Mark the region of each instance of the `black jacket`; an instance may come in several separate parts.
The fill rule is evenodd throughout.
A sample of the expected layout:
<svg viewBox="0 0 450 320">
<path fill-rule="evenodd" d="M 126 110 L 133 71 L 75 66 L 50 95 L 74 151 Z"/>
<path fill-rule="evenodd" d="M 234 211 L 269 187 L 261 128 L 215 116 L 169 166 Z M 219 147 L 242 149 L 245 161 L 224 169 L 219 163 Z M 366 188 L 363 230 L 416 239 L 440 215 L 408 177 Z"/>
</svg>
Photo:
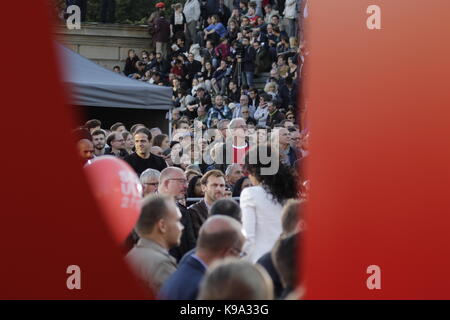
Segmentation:
<svg viewBox="0 0 450 320">
<path fill-rule="evenodd" d="M 208 217 L 208 209 L 204 200 L 202 200 L 190 206 L 188 209 L 191 215 L 192 220 L 194 229 L 194 233 L 197 240 L 200 228 L 205 221 Z"/>
<path fill-rule="evenodd" d="M 176 258 L 177 262 L 189 251 L 196 247 L 196 240 L 191 213 L 189 211 L 186 207 L 178 203 L 177 204 L 178 208 L 179 208 L 182 215 L 181 219 L 181 223 L 182 223 L 184 227 L 181 238 L 180 244 L 178 247 L 172 248 L 169 252 L 172 256 Z"/>
</svg>

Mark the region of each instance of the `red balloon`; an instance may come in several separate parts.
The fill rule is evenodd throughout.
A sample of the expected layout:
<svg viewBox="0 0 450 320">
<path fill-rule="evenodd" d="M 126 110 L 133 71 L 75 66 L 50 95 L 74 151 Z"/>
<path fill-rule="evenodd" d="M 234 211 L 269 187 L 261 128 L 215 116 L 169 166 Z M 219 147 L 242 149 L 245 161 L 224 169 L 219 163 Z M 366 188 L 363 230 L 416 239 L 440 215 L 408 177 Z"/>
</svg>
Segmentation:
<svg viewBox="0 0 450 320">
<path fill-rule="evenodd" d="M 102 213 L 117 243 L 121 245 L 134 227 L 138 219 L 140 213 L 142 196 L 142 186 L 137 175 L 131 167 L 124 161 L 113 156 L 103 156 L 98 158 L 94 158 L 84 169 L 87 175 L 92 192 L 100 207 Z"/>
</svg>

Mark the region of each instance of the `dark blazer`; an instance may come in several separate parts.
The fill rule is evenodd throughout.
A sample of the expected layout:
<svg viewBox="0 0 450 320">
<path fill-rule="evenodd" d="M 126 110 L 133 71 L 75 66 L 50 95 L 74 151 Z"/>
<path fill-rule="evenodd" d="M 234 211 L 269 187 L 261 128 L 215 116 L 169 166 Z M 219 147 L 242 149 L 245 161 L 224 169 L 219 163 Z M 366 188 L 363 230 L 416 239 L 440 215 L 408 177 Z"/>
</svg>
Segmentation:
<svg viewBox="0 0 450 320">
<path fill-rule="evenodd" d="M 194 230 L 191 214 L 188 209 L 181 204 L 177 203 L 178 208 L 179 208 L 182 215 L 181 220 L 182 225 L 183 224 L 184 228 L 182 232 L 180 243 L 178 247 L 173 248 L 169 251 L 172 256 L 176 258 L 177 262 L 182 258 L 184 254 L 194 248 L 195 248 L 197 239 Z"/>
<path fill-rule="evenodd" d="M 190 213 L 192 220 L 194 229 L 194 233 L 197 240 L 199 232 L 200 228 L 205 221 L 208 217 L 208 209 L 204 200 L 204 199 L 190 206 L 188 209 Z"/>
<path fill-rule="evenodd" d="M 276 111 L 271 117 L 270 112 L 267 118 L 266 125 L 272 128 L 275 124 L 279 123 L 285 119 L 284 113 L 283 115 L 279 110 L 276 110 Z"/>
<path fill-rule="evenodd" d="M 256 53 L 255 63 L 256 67 L 255 74 L 259 74 L 260 73 L 269 71 L 271 68 L 272 61 L 268 52 L 264 47 L 260 47 L 260 48 Z"/>
<path fill-rule="evenodd" d="M 158 299 L 167 300 L 195 300 L 197 297 L 200 283 L 206 270 L 202 263 L 191 255 L 187 257 L 184 263 L 179 266 L 178 270 L 173 273 L 167 280 L 162 287 L 158 296 Z"/>
<path fill-rule="evenodd" d="M 265 254 L 260 258 L 258 259 L 257 263 L 263 267 L 268 273 L 272 280 L 274 287 L 274 297 L 276 298 L 280 297 L 284 289 L 282 284 L 278 273 L 275 267 L 271 258 L 271 251 L 269 251 L 269 252 Z"/>
<path fill-rule="evenodd" d="M 256 51 L 252 46 L 248 46 L 250 47 L 245 48 L 244 55 L 242 62 L 243 62 L 242 70 L 245 72 L 255 72 L 255 65 L 256 55 Z"/>
</svg>

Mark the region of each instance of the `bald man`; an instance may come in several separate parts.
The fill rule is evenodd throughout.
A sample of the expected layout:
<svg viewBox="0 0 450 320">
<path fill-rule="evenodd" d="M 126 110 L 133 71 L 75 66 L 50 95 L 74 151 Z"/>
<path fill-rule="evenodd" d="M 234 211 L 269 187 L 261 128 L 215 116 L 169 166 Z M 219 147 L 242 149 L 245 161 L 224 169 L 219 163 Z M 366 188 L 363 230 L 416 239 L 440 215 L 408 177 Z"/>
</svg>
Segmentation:
<svg viewBox="0 0 450 320">
<path fill-rule="evenodd" d="M 197 298 L 200 283 L 208 266 L 215 262 L 228 257 L 242 257 L 242 248 L 245 241 L 241 225 L 238 221 L 230 217 L 221 215 L 216 215 L 207 219 L 200 229 L 199 237 L 195 253 L 186 258 L 182 264 L 180 264 L 178 270 L 170 276 L 161 289 L 159 299 L 178 300 L 193 300 Z"/>
<path fill-rule="evenodd" d="M 184 172 L 182 169 L 175 167 L 168 167 L 161 171 L 158 189 L 158 194 L 166 195 L 172 198 L 177 205 L 182 215 L 181 222 L 184 226 L 184 230 L 182 234 L 180 245 L 170 250 L 170 254 L 175 257 L 178 262 L 181 259 L 183 255 L 195 247 L 196 241 L 192 218 L 188 210 L 184 204 L 188 183 Z"/>
<path fill-rule="evenodd" d="M 80 158 L 83 162 L 83 164 L 87 163 L 90 160 L 94 158 L 94 148 L 93 144 L 90 140 L 86 139 L 82 139 L 78 141 L 77 146 Z"/>
</svg>

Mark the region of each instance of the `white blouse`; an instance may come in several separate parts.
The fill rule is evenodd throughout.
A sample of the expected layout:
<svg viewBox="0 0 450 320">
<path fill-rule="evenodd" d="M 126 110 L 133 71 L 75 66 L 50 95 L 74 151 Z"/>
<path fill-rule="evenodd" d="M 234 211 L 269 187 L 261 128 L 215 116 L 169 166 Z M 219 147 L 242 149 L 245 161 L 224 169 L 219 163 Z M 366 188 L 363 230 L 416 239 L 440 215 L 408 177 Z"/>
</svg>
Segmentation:
<svg viewBox="0 0 450 320">
<path fill-rule="evenodd" d="M 272 200 L 272 195 L 266 192 L 263 187 L 259 186 L 245 188 L 240 195 L 240 204 L 242 211 L 243 228 L 246 235 L 246 242 L 244 246 L 244 250 L 247 254 L 247 258 L 254 263 L 263 255 L 272 249 L 282 232 L 281 215 L 283 206 L 275 200 Z"/>
</svg>

